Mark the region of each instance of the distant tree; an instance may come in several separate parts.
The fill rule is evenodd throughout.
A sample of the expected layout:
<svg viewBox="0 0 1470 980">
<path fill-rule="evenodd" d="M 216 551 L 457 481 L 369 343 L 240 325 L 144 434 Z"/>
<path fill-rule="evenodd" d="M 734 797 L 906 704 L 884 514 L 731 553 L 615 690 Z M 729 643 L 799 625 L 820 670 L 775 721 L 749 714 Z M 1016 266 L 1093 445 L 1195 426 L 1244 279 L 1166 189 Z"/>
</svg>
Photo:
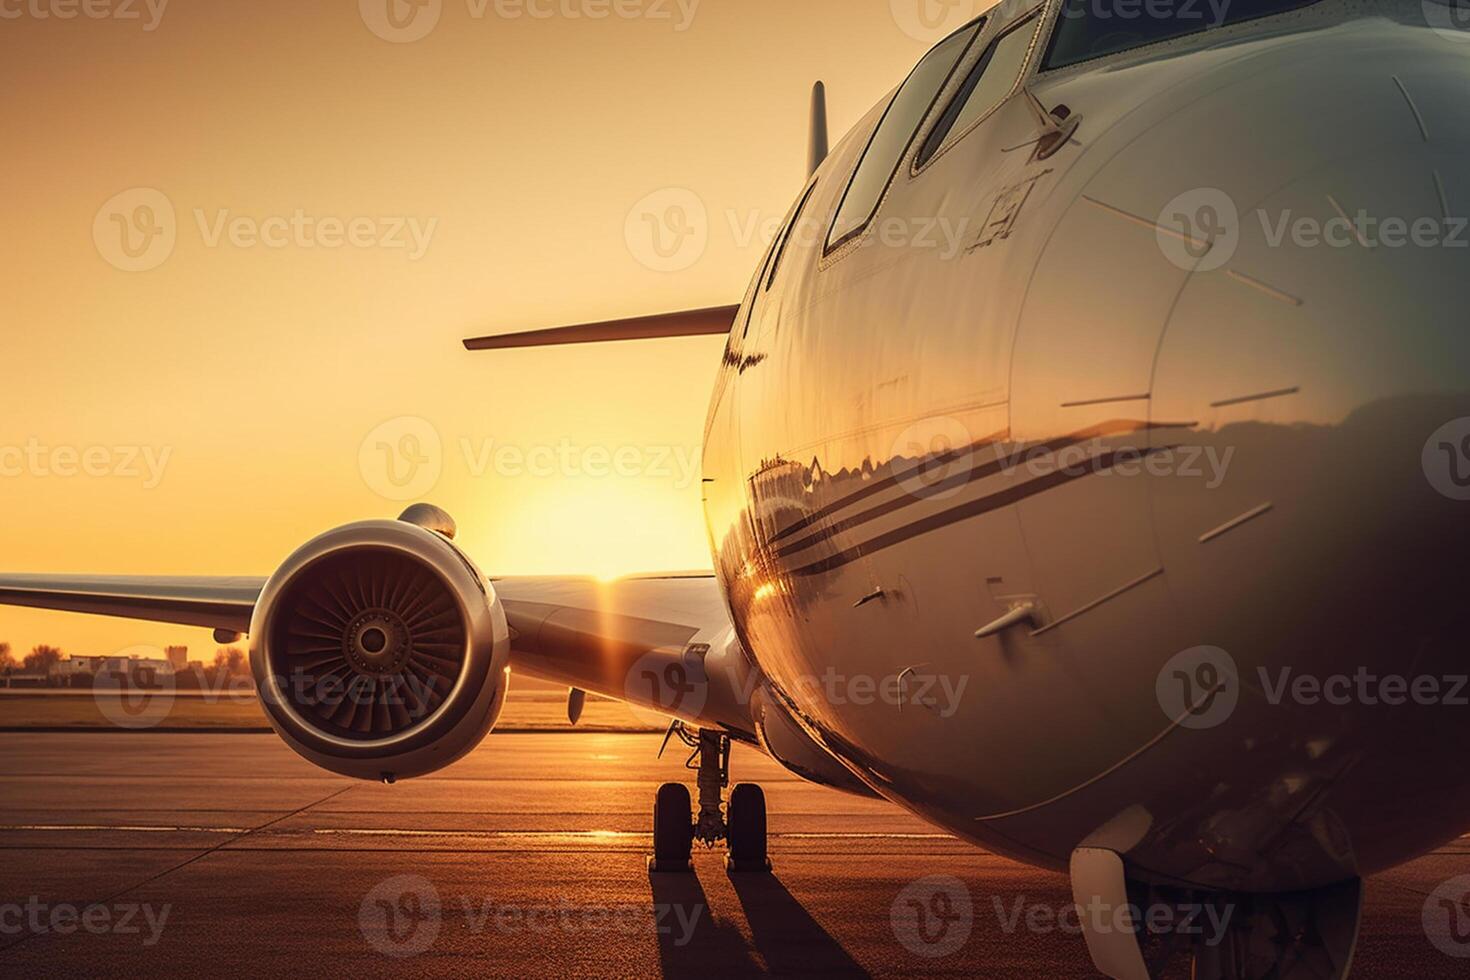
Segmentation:
<svg viewBox="0 0 1470 980">
<path fill-rule="evenodd" d="M 248 659 L 245 653 L 240 648 L 230 647 L 219 649 L 216 654 L 214 666 L 217 673 L 223 676 L 229 677 L 242 676 L 249 673 Z"/>
<path fill-rule="evenodd" d="M 11 651 L 11 644 L 0 642 L 0 672 L 13 670 L 17 665 Z"/>
<path fill-rule="evenodd" d="M 39 673 L 49 673 L 62 659 L 63 655 L 61 650 L 47 645 L 37 645 L 23 661 L 24 670 Z"/>
</svg>

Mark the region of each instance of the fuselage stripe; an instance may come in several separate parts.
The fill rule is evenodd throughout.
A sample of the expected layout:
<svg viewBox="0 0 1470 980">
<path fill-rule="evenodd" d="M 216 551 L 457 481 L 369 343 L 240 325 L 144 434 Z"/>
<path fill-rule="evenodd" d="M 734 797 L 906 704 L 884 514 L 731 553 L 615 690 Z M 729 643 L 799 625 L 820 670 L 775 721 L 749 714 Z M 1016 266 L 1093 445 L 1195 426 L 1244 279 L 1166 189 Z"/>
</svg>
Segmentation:
<svg viewBox="0 0 1470 980">
<path fill-rule="evenodd" d="M 1093 439 L 1111 435 L 1128 434 L 1163 427 L 1135 421 L 1116 420 L 1032 447 L 1023 452 L 1000 455 L 984 463 L 976 463 L 968 470 L 950 477 L 936 484 L 877 505 L 861 513 L 821 529 L 813 535 L 780 547 L 773 556 L 781 560 L 806 550 L 828 539 L 932 497 L 1014 469 L 1024 461 L 1034 461 L 1036 454 L 1051 455 Z M 771 538 L 772 545 L 797 532 L 810 527 L 832 514 L 860 500 L 914 478 L 925 469 L 941 467 L 996 443 L 993 437 L 959 450 L 954 450 L 878 481 L 795 522 Z"/>
<path fill-rule="evenodd" d="M 924 518 L 806 566 L 791 571 L 790 575 L 805 577 L 837 570 L 863 557 L 901 544 L 911 539 L 1003 508 L 1048 491 L 1113 468 L 1117 463 L 1144 459 L 1159 452 L 1167 451 L 1172 447 L 1157 447 L 1150 449 L 1133 449 L 1113 451 L 1097 458 L 1082 473 L 1062 470 Z"/>
</svg>

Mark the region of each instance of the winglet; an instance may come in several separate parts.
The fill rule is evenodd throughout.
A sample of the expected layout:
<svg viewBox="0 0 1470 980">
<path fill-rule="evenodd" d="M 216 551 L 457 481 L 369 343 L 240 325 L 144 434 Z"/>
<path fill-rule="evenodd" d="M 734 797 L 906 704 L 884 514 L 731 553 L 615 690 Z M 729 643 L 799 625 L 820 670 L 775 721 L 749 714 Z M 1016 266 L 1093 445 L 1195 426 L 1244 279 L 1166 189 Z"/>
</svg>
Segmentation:
<svg viewBox="0 0 1470 980">
<path fill-rule="evenodd" d="M 722 335 L 729 334 L 740 306 L 728 306 L 530 331 L 464 340 L 465 349 L 472 351 L 499 350 L 665 338 Z"/>
</svg>

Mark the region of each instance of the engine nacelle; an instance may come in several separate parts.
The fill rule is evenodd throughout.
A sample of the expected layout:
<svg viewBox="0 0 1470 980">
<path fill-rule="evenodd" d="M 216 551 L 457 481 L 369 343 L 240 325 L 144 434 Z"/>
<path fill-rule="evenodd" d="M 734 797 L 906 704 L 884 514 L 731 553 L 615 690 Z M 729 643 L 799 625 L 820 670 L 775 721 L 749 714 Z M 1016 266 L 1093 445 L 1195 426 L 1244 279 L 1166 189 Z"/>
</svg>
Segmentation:
<svg viewBox="0 0 1470 980">
<path fill-rule="evenodd" d="M 351 777 L 387 781 L 423 775 L 443 768 L 471 751 L 493 727 L 506 698 L 510 640 L 505 614 L 491 584 L 443 533 L 404 521 L 374 521 L 344 526 L 318 537 L 289 557 L 268 581 L 255 608 L 250 632 L 252 669 L 270 724 L 295 752 L 324 769 Z"/>
</svg>

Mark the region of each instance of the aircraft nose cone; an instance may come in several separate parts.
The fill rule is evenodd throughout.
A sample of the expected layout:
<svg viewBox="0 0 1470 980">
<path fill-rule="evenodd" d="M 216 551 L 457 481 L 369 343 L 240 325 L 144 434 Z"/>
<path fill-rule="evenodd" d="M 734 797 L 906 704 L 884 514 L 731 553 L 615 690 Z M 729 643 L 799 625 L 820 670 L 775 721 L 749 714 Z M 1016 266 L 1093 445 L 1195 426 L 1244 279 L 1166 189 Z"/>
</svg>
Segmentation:
<svg viewBox="0 0 1470 980">
<path fill-rule="evenodd" d="M 1254 200 L 1218 187 L 1186 192 L 1165 207 L 1161 226 L 1180 232 L 1161 236 L 1161 247 L 1190 269 L 1159 346 L 1151 408 L 1160 443 L 1198 445 L 1224 464 L 1213 487 L 1189 480 L 1157 481 L 1152 509 L 1170 579 L 1209 622 L 1228 624 L 1236 647 L 1279 662 L 1288 645 L 1298 669 L 1406 666 L 1464 605 L 1462 564 L 1470 553 L 1470 178 L 1463 166 L 1470 136 L 1446 111 L 1453 93 L 1470 94 L 1470 77 L 1405 71 L 1384 78 L 1394 100 L 1364 114 L 1361 144 L 1290 177 Z"/>
</svg>

